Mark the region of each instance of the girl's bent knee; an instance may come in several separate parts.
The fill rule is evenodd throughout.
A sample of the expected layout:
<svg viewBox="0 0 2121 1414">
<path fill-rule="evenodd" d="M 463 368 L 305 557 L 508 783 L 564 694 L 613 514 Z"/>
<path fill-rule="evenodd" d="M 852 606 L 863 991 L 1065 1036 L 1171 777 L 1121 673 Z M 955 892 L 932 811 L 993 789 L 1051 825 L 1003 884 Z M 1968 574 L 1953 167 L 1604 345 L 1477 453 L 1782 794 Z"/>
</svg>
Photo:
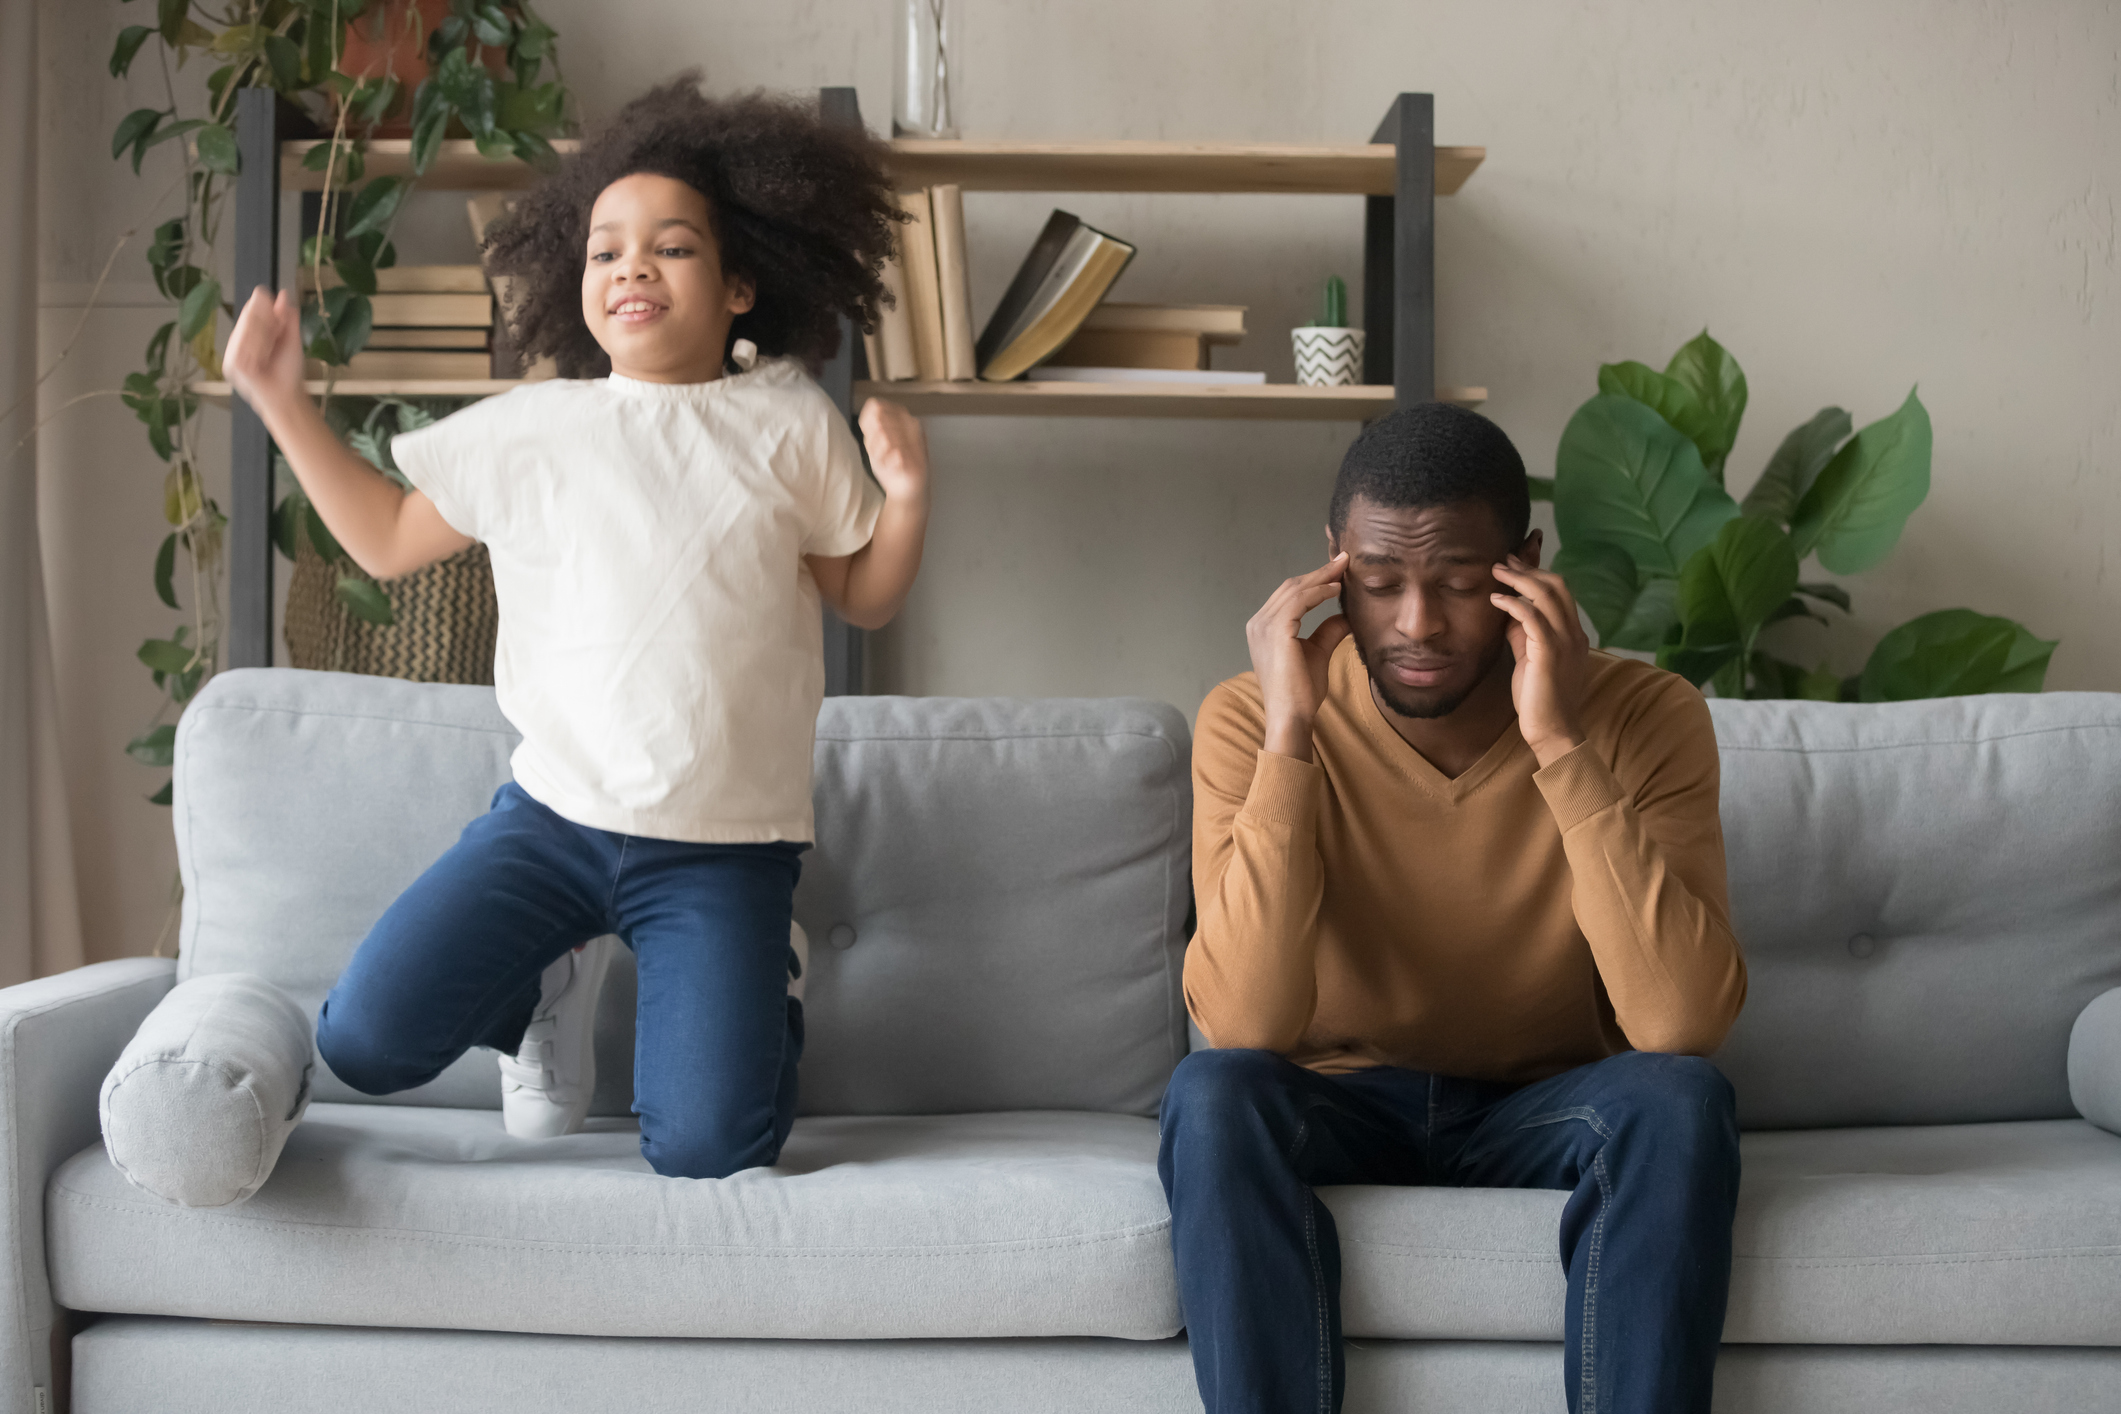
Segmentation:
<svg viewBox="0 0 2121 1414">
<path fill-rule="evenodd" d="M 423 1062 L 413 1062 L 401 1051 L 397 1051 L 371 1028 L 334 1024 L 329 1000 L 319 1014 L 315 1037 L 318 1052 L 334 1076 L 359 1093 L 374 1096 L 390 1095 L 430 1081 L 439 1071 Z"/>
</svg>

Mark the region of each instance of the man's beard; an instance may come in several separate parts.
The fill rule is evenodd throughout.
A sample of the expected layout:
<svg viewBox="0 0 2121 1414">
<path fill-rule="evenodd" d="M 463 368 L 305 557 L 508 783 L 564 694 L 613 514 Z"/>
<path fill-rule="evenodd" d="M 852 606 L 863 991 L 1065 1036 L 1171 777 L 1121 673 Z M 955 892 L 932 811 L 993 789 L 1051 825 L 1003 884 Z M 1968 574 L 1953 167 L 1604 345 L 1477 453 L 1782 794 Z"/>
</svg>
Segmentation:
<svg viewBox="0 0 2121 1414">
<path fill-rule="evenodd" d="M 1357 636 L 1356 649 L 1380 701 L 1398 715 L 1412 719 L 1434 719 L 1449 716 L 1489 677 L 1507 648 L 1507 639 L 1500 634 L 1482 659 L 1477 670 L 1467 687 L 1451 692 L 1420 694 L 1381 676 L 1364 643 Z"/>
</svg>

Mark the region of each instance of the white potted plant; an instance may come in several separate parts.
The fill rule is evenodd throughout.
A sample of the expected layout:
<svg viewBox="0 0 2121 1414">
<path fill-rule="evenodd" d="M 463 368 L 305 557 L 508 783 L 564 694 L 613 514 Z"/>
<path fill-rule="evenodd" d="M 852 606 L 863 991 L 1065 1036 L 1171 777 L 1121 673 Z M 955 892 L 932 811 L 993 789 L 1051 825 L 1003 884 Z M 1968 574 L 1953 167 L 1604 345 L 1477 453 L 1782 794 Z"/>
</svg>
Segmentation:
<svg viewBox="0 0 2121 1414">
<path fill-rule="evenodd" d="M 1334 274 L 1325 283 L 1320 317 L 1315 323 L 1291 330 L 1298 383 L 1308 386 L 1346 386 L 1361 383 L 1365 336 L 1363 329 L 1348 327 L 1346 282 Z"/>
</svg>

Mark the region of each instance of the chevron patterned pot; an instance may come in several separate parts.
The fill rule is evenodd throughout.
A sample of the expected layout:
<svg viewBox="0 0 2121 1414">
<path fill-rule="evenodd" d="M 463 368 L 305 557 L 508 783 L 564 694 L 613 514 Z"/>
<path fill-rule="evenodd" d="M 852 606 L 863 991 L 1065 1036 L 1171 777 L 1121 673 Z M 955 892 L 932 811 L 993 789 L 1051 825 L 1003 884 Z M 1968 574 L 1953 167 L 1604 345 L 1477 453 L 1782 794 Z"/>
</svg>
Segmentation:
<svg viewBox="0 0 2121 1414">
<path fill-rule="evenodd" d="M 297 537 L 298 551 L 286 603 L 285 636 L 292 667 L 387 676 L 419 681 L 492 685 L 498 621 L 498 610 L 488 552 L 481 544 L 381 585 L 392 602 L 396 623 L 386 627 L 359 620 L 338 598 L 334 589 L 341 570 L 325 562 L 306 535 Z"/>
<path fill-rule="evenodd" d="M 1365 335 L 1363 329 L 1317 326 L 1303 326 L 1292 330 L 1297 382 L 1307 386 L 1347 386 L 1361 383 Z"/>
</svg>

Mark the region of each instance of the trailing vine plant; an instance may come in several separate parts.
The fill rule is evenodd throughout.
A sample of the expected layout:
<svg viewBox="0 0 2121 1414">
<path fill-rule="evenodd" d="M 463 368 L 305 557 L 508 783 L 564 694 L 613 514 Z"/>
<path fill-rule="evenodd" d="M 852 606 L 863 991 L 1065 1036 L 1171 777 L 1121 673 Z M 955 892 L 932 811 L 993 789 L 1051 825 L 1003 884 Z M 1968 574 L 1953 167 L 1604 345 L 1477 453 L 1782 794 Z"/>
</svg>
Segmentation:
<svg viewBox="0 0 2121 1414">
<path fill-rule="evenodd" d="M 148 639 L 137 652 L 162 696 L 152 717 L 125 750 L 144 765 L 166 769 L 173 761 L 173 719 L 217 668 L 223 634 L 221 589 L 227 520 L 200 475 L 198 382 L 220 378 L 217 335 L 245 291 L 224 291 L 215 272 L 224 200 L 241 169 L 235 129 L 236 95 L 245 88 L 270 89 L 300 109 L 327 137 L 306 151 L 304 168 L 324 174 L 317 232 L 303 240 L 303 337 L 310 357 L 324 365 L 326 416 L 356 450 L 388 473 L 387 435 L 428 415 L 417 405 L 394 399 L 353 415 L 331 408 L 331 379 L 370 339 L 378 272 L 396 262 L 390 234 L 408 193 L 452 136 L 469 137 L 483 157 L 525 161 L 546 170 L 556 161 L 550 138 L 571 131 L 570 101 L 559 71 L 555 32 L 522 0 L 153 0 L 154 23 L 125 26 L 108 61 L 112 78 L 125 78 L 152 44 L 166 103 L 129 112 L 112 133 L 112 155 L 140 172 L 148 155 L 168 143 L 179 156 L 185 211 L 156 227 L 146 257 L 156 288 L 174 307 L 119 390 L 163 465 L 162 510 L 170 528 L 155 556 L 152 583 L 162 604 L 185 615 L 166 638 Z M 393 621 L 388 594 L 352 565 L 289 477 L 271 527 L 280 550 L 292 556 L 300 532 L 340 571 L 337 592 L 349 611 L 373 623 Z M 410 107 L 409 172 L 366 176 L 373 131 Z M 186 114 L 174 75 L 196 57 L 220 62 L 206 80 L 204 110 Z M 382 72 L 342 73 L 350 37 L 387 56 Z M 425 62 L 426 75 L 411 86 L 390 57 L 400 39 Z M 170 803 L 167 779 L 150 800 Z"/>
</svg>

